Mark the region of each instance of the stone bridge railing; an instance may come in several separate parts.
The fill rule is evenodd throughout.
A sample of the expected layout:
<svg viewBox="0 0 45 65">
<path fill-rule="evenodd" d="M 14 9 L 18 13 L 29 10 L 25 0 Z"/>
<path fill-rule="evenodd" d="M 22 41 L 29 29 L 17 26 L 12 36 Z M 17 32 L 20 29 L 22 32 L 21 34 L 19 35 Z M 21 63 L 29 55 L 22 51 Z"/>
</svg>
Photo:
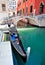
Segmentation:
<svg viewBox="0 0 45 65">
<path fill-rule="evenodd" d="M 25 18 L 26 20 L 26 18 L 34 20 L 33 24 L 34 22 L 34 25 L 43 26 L 45 26 L 45 14 L 41 14 L 43 15 L 32 16 L 30 15 L 26 16 L 28 15 L 24 16 L 25 15 L 17 16 L 13 17 L 13 16 L 5 18 L 4 17 L 3 23 L 10 23 L 17 24 L 18 21 Z"/>
</svg>

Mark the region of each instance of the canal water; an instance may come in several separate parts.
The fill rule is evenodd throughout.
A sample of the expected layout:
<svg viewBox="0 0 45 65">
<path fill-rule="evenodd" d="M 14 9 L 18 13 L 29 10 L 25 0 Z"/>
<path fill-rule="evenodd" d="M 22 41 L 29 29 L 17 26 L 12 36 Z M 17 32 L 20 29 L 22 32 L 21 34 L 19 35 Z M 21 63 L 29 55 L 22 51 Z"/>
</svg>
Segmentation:
<svg viewBox="0 0 45 65">
<path fill-rule="evenodd" d="M 26 63 L 24 63 L 20 60 L 22 59 L 17 58 L 19 59 L 17 60 L 13 52 L 12 50 L 12 52 L 14 65 L 45 65 L 45 28 L 39 28 L 35 27 L 32 27 L 28 28 L 19 28 L 17 29 L 21 39 L 24 47 L 26 52 L 28 47 L 29 48 L 30 47 L 31 48 L 29 56 Z M 19 64 L 18 62 L 19 60 Z"/>
<path fill-rule="evenodd" d="M 25 49 L 27 52 L 27 48 L 30 47 L 31 48 L 29 56 L 27 62 L 26 61 L 25 65 L 45 65 L 45 28 L 41 28 L 33 27 L 35 28 L 31 27 L 33 28 L 24 28 L 18 29 L 18 33 L 19 33 L 21 39 Z M 20 61 L 21 63 L 21 60 Z"/>
</svg>

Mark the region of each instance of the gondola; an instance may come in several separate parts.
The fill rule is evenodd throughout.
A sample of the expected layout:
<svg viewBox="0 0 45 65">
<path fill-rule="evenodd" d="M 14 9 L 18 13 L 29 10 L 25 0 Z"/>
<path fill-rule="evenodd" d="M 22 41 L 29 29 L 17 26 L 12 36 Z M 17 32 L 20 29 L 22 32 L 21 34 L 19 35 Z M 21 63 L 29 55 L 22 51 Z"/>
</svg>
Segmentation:
<svg viewBox="0 0 45 65">
<path fill-rule="evenodd" d="M 12 49 L 17 58 L 20 56 L 24 63 L 25 63 L 27 59 L 27 55 L 24 49 L 24 47 L 21 40 L 19 35 L 15 27 L 11 27 L 13 28 L 10 28 L 9 32 L 11 44 Z M 19 60 L 19 59 L 18 58 L 18 60 Z"/>
</svg>

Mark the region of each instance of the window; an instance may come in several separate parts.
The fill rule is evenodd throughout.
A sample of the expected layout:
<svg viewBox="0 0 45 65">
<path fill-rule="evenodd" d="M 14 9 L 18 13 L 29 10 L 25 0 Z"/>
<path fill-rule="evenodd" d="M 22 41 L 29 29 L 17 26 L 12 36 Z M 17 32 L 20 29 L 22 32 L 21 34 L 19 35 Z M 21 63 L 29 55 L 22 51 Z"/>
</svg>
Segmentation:
<svg viewBox="0 0 45 65">
<path fill-rule="evenodd" d="M 22 10 L 20 10 L 20 16 L 22 14 Z"/>
<path fill-rule="evenodd" d="M 40 5 L 40 14 L 43 13 L 44 4 L 42 2 Z"/>
<path fill-rule="evenodd" d="M 21 4 L 21 1 L 18 5 L 18 8 Z"/>
<path fill-rule="evenodd" d="M 6 11 L 6 7 L 5 4 L 2 4 L 2 10 L 5 11 Z"/>
<path fill-rule="evenodd" d="M 26 7 L 26 13 L 28 13 L 28 7 Z"/>
<path fill-rule="evenodd" d="M 21 6 L 21 1 L 20 4 Z"/>
<path fill-rule="evenodd" d="M 26 0 L 26 1 L 27 1 L 28 0 Z"/>
<path fill-rule="evenodd" d="M 25 2 L 25 0 L 22 1 Z"/>
<path fill-rule="evenodd" d="M 19 8 L 19 3 L 18 6 Z"/>
<path fill-rule="evenodd" d="M 21 10 L 17 12 L 17 16 L 18 14 L 19 16 L 22 14 L 22 10 Z"/>
<path fill-rule="evenodd" d="M 23 15 L 24 13 L 24 8 L 23 10 Z"/>
<path fill-rule="evenodd" d="M 20 12 L 18 10 L 17 15 L 20 15 Z"/>
<path fill-rule="evenodd" d="M 31 4 L 30 9 L 31 14 L 32 12 L 33 6 Z"/>
</svg>

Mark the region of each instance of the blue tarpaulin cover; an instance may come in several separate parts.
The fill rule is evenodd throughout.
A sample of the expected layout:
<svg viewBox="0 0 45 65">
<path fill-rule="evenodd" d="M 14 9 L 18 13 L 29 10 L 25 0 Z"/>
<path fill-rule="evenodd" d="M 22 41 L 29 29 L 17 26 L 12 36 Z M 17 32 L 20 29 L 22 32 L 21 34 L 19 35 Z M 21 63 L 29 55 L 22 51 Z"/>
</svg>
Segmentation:
<svg viewBox="0 0 45 65">
<path fill-rule="evenodd" d="M 10 37 L 12 41 L 15 41 L 16 37 L 17 37 L 16 34 L 11 33 L 13 34 L 10 36 Z"/>
</svg>

